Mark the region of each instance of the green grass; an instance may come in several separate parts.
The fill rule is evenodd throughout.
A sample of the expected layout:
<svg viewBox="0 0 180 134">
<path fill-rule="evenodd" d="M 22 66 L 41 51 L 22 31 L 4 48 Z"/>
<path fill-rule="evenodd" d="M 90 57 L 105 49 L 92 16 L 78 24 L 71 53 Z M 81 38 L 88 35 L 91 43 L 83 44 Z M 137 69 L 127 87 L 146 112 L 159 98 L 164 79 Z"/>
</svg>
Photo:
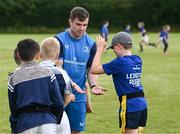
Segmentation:
<svg viewBox="0 0 180 134">
<path fill-rule="evenodd" d="M 143 70 L 142 81 L 148 103 L 148 119 L 147 126 L 144 131 L 146 133 L 180 133 L 180 79 L 180 34 L 176 33 L 171 33 L 170 35 L 168 55 L 164 56 L 162 53 L 162 47 L 157 48 L 153 48 L 146 46 L 144 52 L 140 54 L 139 49 L 138 42 L 140 38 L 138 34 L 133 34 L 134 42 L 133 53 L 139 55 L 143 60 Z M 120 133 L 118 126 L 118 110 L 119 104 L 117 96 L 116 96 L 112 80 L 110 76 L 102 75 L 99 78 L 99 84 L 110 90 L 103 96 L 91 96 L 95 114 L 87 114 L 87 121 L 86 134 L 91 133 L 103 133 L 101 134 L 109 133 L 113 134 Z M 49 36 L 53 36 L 53 34 L 0 34 L 0 100 L 0 133 L 10 133 L 9 122 L 9 110 L 7 94 L 7 74 L 13 70 L 16 66 L 13 60 L 13 50 L 20 39 L 27 38 L 32 38 L 40 42 L 44 38 Z M 102 63 L 108 62 L 115 57 L 112 50 L 105 52 L 102 59 Z M 158 33 L 149 33 L 150 41 L 154 43 L 157 39 Z M 94 39 L 98 34 L 90 34 Z M 108 40 L 111 40 L 113 34 L 111 34 Z"/>
</svg>

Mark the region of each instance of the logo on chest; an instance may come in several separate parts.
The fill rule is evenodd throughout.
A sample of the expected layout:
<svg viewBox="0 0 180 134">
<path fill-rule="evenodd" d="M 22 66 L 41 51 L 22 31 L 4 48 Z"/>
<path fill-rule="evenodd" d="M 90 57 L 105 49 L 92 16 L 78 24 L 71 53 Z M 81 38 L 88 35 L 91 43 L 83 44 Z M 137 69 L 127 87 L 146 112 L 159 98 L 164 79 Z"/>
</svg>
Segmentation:
<svg viewBox="0 0 180 134">
<path fill-rule="evenodd" d="M 86 53 L 89 53 L 90 50 L 89 49 L 86 45 L 85 47 L 83 47 L 82 51 Z"/>
<path fill-rule="evenodd" d="M 64 44 L 65 48 L 69 48 L 69 44 L 65 44 L 65 46 Z"/>
</svg>

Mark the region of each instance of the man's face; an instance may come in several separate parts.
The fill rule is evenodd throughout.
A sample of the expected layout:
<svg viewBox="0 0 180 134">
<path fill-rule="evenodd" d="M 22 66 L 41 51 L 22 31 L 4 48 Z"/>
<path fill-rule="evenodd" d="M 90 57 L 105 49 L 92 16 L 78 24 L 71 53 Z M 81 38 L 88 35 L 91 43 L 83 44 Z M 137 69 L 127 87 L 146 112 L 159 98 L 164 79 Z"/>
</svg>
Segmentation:
<svg viewBox="0 0 180 134">
<path fill-rule="evenodd" d="M 72 35 L 76 38 L 80 38 L 86 31 L 87 26 L 88 24 L 89 18 L 87 18 L 83 21 L 79 21 L 76 17 L 74 20 L 69 19 L 70 29 Z"/>
</svg>

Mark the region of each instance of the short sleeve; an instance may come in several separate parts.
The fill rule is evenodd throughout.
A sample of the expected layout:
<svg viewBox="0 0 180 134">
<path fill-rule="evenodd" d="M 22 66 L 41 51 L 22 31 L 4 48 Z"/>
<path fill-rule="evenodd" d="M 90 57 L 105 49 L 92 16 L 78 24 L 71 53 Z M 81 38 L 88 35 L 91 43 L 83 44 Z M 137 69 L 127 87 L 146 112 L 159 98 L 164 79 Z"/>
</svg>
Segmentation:
<svg viewBox="0 0 180 134">
<path fill-rule="evenodd" d="M 123 63 L 121 59 L 119 58 L 117 58 L 108 63 L 102 65 L 103 68 L 105 73 L 108 75 L 116 74 L 117 73 L 122 72 L 123 68 Z"/>
<path fill-rule="evenodd" d="M 92 63 L 96 53 L 97 47 L 96 49 L 96 45 L 95 42 L 91 49 L 90 54 L 89 61 L 88 59 L 87 67 L 91 67 Z"/>
<path fill-rule="evenodd" d="M 63 45 L 60 39 L 56 36 L 55 37 L 59 42 L 60 46 L 60 50 L 59 59 L 63 59 Z"/>
</svg>

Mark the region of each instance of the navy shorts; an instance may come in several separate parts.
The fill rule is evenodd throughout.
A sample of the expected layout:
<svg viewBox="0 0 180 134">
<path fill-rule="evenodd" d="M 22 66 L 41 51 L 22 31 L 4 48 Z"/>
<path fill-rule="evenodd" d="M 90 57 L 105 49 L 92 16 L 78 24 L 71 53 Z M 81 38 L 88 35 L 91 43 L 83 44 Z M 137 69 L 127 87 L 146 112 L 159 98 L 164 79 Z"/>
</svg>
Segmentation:
<svg viewBox="0 0 180 134">
<path fill-rule="evenodd" d="M 147 118 L 147 109 L 144 110 L 135 112 L 127 112 L 126 115 L 126 124 L 125 128 L 133 129 L 137 129 L 139 127 L 144 127 L 146 126 Z M 121 124 L 122 124 L 120 115 L 120 111 L 119 114 L 119 124 L 121 129 Z"/>
<path fill-rule="evenodd" d="M 80 132 L 85 130 L 86 120 L 85 121 L 86 117 L 86 102 L 77 102 L 73 103 L 74 102 L 70 103 L 69 104 L 65 109 L 69 119 L 71 130 L 72 131 Z"/>
</svg>

